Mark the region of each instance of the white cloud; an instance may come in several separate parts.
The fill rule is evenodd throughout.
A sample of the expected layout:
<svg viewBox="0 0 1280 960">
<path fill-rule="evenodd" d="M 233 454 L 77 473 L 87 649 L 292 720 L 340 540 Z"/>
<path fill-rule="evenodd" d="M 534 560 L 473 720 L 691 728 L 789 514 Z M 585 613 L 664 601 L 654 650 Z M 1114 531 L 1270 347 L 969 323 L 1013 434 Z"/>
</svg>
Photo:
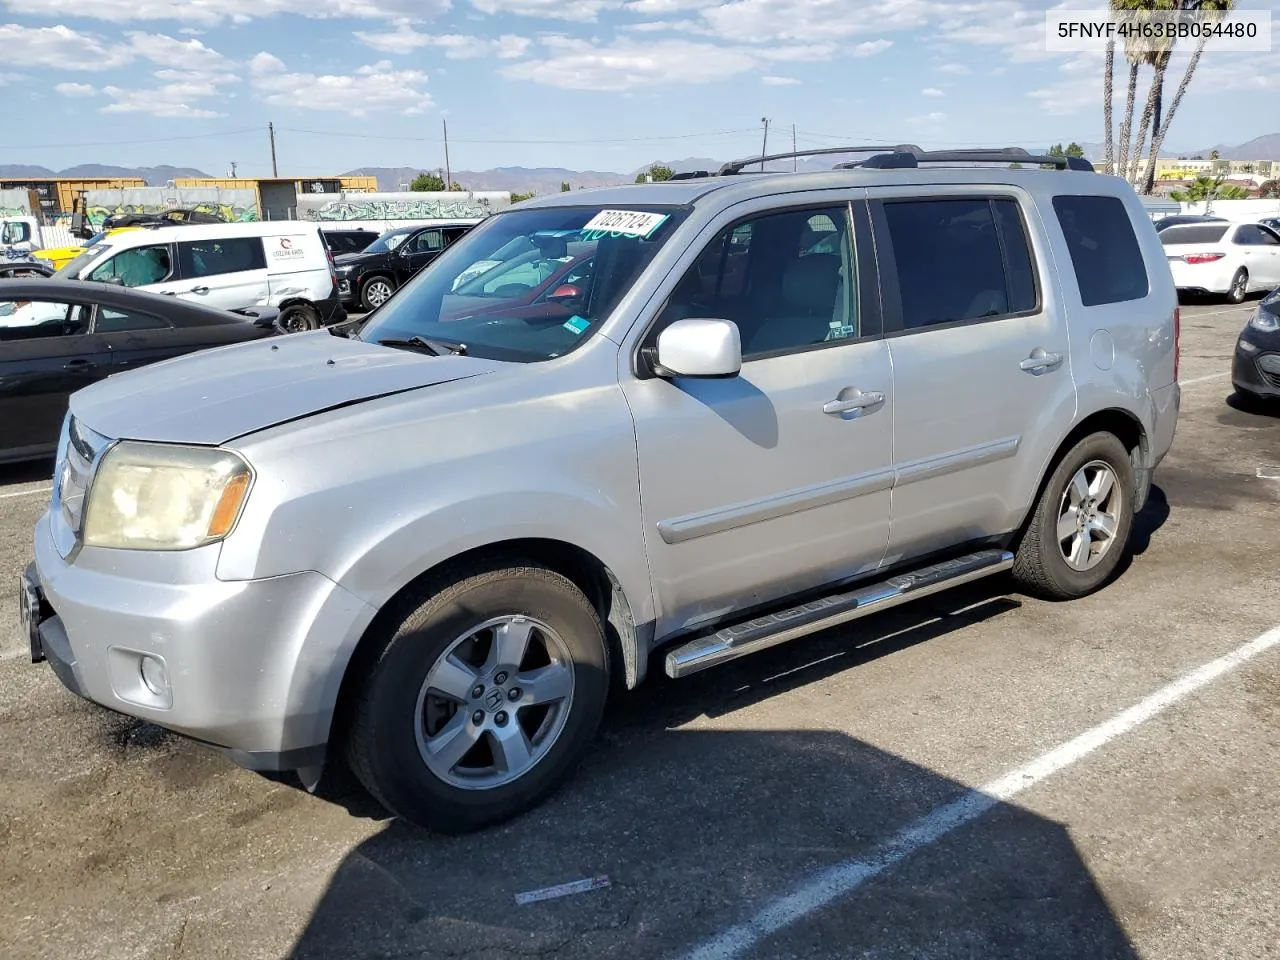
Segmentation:
<svg viewBox="0 0 1280 960">
<path fill-rule="evenodd" d="M 414 70 L 396 70 L 388 60 L 360 67 L 353 74 L 321 75 L 289 71 L 280 59 L 268 53 L 260 53 L 250 62 L 253 86 L 267 104 L 302 109 L 332 111 L 358 117 L 377 112 L 396 112 L 406 114 L 420 114 L 433 104 L 432 98 L 424 89 L 428 79 L 425 72 Z"/>
<path fill-rule="evenodd" d="M 105 113 L 136 113 L 171 119 L 199 119 L 225 116 L 224 112 L 198 105 L 203 100 L 221 101 L 227 97 L 221 87 L 239 81 L 234 75 L 175 70 L 161 70 L 154 76 L 164 82 L 157 86 L 146 88 L 103 87 L 102 92 L 112 100 L 100 110 Z"/>
<path fill-rule="evenodd" d="M 29 28 L 14 24 L 0 25 L 0 47 L 4 52 L 4 61 L 6 67 L 25 66 L 91 71 L 112 69 L 127 64 L 133 60 L 133 53 L 125 47 L 111 45 L 103 38 L 91 34 L 81 33 L 64 26 Z"/>
<path fill-rule="evenodd" d="M 971 71 L 969 67 L 960 63 L 946 63 L 936 68 L 938 72 L 961 76 L 969 75 Z"/>
<path fill-rule="evenodd" d="M 914 125 L 936 124 L 946 120 L 946 114 L 942 112 L 931 112 L 927 114 L 914 116 L 905 118 L 907 123 Z"/>
<path fill-rule="evenodd" d="M 932 87 L 928 87 L 921 90 L 921 95 L 932 97 L 940 97 L 944 96 L 944 92 L 940 89 Z"/>
<path fill-rule="evenodd" d="M 784 86 L 797 85 L 801 83 L 800 79 L 786 76 L 765 75 L 761 78 L 761 82 L 768 86 Z"/>
<path fill-rule="evenodd" d="M 846 0 L 729 0 L 702 10 L 702 16 L 717 36 L 731 40 L 762 43 L 780 40 L 823 41 L 863 34 L 874 35 L 915 28 L 977 5 L 965 0 L 879 0 L 871 10 L 867 5 Z"/>
<path fill-rule="evenodd" d="M 432 18 L 450 9 L 452 0 L 181 0 L 93 0 L 87 3 L 82 0 L 40 0 L 38 11 L 43 15 L 89 18 L 122 23 L 150 20 L 172 20 L 192 24 L 243 23 L 280 14 L 295 14 L 315 18 L 338 18 L 389 19 L 412 17 L 421 20 Z M 15 12 L 30 14 L 33 9 L 27 0 L 0 0 L 0 5 Z"/>
<path fill-rule="evenodd" d="M 162 66 L 191 70 L 204 70 L 215 69 L 225 66 L 227 61 L 223 55 L 208 47 L 198 39 L 180 40 L 165 35 L 131 31 L 128 35 L 133 50 L 138 54 Z"/>
<path fill-rule="evenodd" d="M 505 76 L 568 89 L 622 92 L 660 85 L 693 84 L 719 81 L 754 70 L 770 62 L 791 61 L 812 61 L 830 57 L 835 49 L 830 45 L 797 45 L 763 48 L 728 46 L 677 39 L 668 39 L 638 42 L 626 38 L 602 45 L 577 38 L 554 34 L 540 36 L 539 43 L 554 52 L 549 58 L 513 64 L 502 71 Z"/>
<path fill-rule="evenodd" d="M 625 12 L 641 15 L 660 15 L 702 9 L 716 5 L 722 0 L 629 0 L 624 5 Z"/>
<path fill-rule="evenodd" d="M 26 78 L 22 74 L 7 72 L 0 72 L 0 86 L 4 86 L 21 81 Z"/>
<path fill-rule="evenodd" d="M 86 97 L 96 95 L 98 91 L 93 85 L 71 82 L 65 82 L 55 85 L 54 90 L 61 95 L 69 97 Z"/>
<path fill-rule="evenodd" d="M 853 48 L 852 53 L 853 57 L 862 58 L 869 57 L 884 51 L 893 45 L 893 41 L 881 39 L 880 40 L 863 42 L 858 44 Z"/>
<path fill-rule="evenodd" d="M 518 58 L 526 52 L 533 42 L 527 38 L 505 33 L 496 39 L 454 34 L 431 34 L 418 31 L 407 21 L 400 21 L 393 32 L 375 33 L 356 31 L 355 36 L 368 46 L 386 53 L 404 55 L 425 47 L 435 47 L 443 49 L 446 57 L 453 59 L 469 59 L 490 55 L 502 59 Z"/>
<path fill-rule="evenodd" d="M 514 15 L 561 20 L 595 22 L 601 11 L 616 9 L 621 6 L 621 0 L 470 0 L 472 6 L 484 13 L 495 15 Z"/>
</svg>

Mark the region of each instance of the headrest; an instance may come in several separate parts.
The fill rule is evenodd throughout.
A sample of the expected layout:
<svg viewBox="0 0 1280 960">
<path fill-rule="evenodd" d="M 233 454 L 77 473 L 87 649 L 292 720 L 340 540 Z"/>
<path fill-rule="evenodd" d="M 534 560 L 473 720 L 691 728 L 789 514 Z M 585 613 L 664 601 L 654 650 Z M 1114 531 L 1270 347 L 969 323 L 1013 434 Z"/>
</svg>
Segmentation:
<svg viewBox="0 0 1280 960">
<path fill-rule="evenodd" d="M 783 296 L 788 303 L 809 312 L 832 311 L 834 307 L 839 287 L 841 259 L 837 254 L 811 254 L 801 258 L 789 265 L 784 274 L 781 287 Z"/>
</svg>

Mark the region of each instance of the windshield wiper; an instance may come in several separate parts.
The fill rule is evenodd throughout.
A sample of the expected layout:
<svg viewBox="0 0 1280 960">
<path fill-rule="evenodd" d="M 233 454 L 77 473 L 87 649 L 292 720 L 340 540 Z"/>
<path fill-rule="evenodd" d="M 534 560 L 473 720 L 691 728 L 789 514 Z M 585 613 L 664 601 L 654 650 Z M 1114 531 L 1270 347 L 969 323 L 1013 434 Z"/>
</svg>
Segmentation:
<svg viewBox="0 0 1280 960">
<path fill-rule="evenodd" d="M 456 355 L 465 355 L 467 351 L 466 344 L 436 339 L 432 339 L 415 336 L 407 339 L 385 339 L 377 341 L 380 345 L 389 347 L 413 349 L 433 356 Z"/>
</svg>

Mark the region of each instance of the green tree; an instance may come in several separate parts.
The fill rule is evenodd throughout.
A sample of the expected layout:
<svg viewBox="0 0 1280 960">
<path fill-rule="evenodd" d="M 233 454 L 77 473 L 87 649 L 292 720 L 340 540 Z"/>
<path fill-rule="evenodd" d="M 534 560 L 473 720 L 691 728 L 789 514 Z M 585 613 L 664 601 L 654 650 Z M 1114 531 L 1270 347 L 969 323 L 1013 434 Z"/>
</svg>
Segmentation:
<svg viewBox="0 0 1280 960">
<path fill-rule="evenodd" d="M 567 182 L 561 182 L 560 187 L 560 192 L 571 192 L 571 185 Z"/>
<path fill-rule="evenodd" d="M 675 176 L 675 172 L 671 167 L 658 163 L 654 163 L 646 170 L 637 175 L 635 183 L 669 181 Z"/>
<path fill-rule="evenodd" d="M 1069 157 L 1082 158 L 1086 155 L 1082 147 L 1077 143 L 1073 141 L 1065 147 L 1065 156 Z"/>
<path fill-rule="evenodd" d="M 447 188 L 444 179 L 436 174 L 423 172 L 410 183 L 410 190 L 414 192 L 442 192 Z"/>
<path fill-rule="evenodd" d="M 462 185 L 457 181 L 453 181 L 450 185 L 450 190 L 454 192 L 467 192 L 467 188 Z"/>
<path fill-rule="evenodd" d="M 531 199 L 535 196 L 534 192 L 523 193 L 513 192 L 511 195 L 511 201 L 513 204 L 522 202 Z"/>
<path fill-rule="evenodd" d="M 1230 200 L 1248 198 L 1248 191 L 1242 188 L 1224 184 L 1225 176 L 1221 175 L 1215 177 L 1208 174 L 1198 174 L 1185 190 L 1170 192 L 1170 198 L 1176 201 L 1188 203 L 1201 202 L 1210 203 L 1215 200 L 1223 199 Z"/>
</svg>

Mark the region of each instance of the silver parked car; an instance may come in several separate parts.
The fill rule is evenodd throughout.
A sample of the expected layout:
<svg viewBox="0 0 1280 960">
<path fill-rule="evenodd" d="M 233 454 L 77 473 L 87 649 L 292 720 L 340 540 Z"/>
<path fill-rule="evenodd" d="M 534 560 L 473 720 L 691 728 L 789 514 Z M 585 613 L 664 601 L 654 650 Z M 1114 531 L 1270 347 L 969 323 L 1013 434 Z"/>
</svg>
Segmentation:
<svg viewBox="0 0 1280 960">
<path fill-rule="evenodd" d="M 748 173 L 743 164 L 674 181 L 563 194 L 516 205 L 474 229 L 346 337 L 322 331 L 197 354 L 104 381 L 74 395 L 60 441 L 51 506 L 34 531 L 35 562 L 23 578 L 22 605 L 35 661 L 47 659 L 65 686 L 90 700 L 219 747 L 248 768 L 299 771 L 311 785 L 325 763 L 343 759 L 385 806 L 412 822 L 447 831 L 469 830 L 523 812 L 556 788 L 590 744 L 612 686 L 635 688 L 656 656 L 674 678 L 967 581 L 1010 569 L 1022 589 L 1060 600 L 1088 595 L 1115 573 L 1155 469 L 1172 444 L 1179 407 L 1177 298 L 1162 245 L 1132 188 L 1081 163 L 1006 151 L 930 154 L 908 146 L 821 174 Z M 462 285 L 457 276 L 486 260 L 495 262 Z"/>
</svg>

